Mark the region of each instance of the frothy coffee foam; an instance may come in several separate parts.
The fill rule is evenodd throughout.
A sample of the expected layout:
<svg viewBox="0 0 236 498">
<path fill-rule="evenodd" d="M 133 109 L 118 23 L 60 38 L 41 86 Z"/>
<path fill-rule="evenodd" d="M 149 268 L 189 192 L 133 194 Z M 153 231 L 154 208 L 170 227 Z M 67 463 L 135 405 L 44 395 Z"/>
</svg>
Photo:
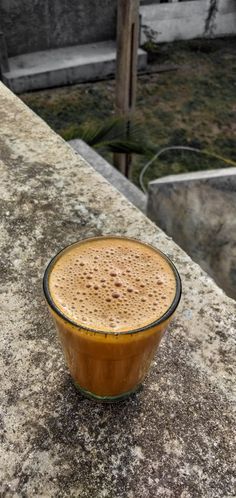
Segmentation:
<svg viewBox="0 0 236 498">
<path fill-rule="evenodd" d="M 154 322 L 167 311 L 174 299 L 176 291 L 176 280 L 172 269 L 168 263 L 160 254 L 150 247 L 136 241 L 119 238 L 108 238 L 87 240 L 72 246 L 60 255 L 53 267 L 49 276 L 49 289 L 52 299 L 59 310 L 71 320 L 82 326 L 97 330 L 108 331 L 126 331 L 140 328 Z"/>
</svg>

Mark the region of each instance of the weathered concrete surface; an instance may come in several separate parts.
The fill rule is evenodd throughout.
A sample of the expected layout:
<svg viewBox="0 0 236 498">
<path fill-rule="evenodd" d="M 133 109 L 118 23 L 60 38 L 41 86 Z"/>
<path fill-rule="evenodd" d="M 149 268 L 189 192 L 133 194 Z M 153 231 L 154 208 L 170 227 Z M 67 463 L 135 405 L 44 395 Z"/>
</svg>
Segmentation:
<svg viewBox="0 0 236 498">
<path fill-rule="evenodd" d="M 106 41 L 97 43 L 54 49 L 20 55 L 9 59 L 10 71 L 3 73 L 3 82 L 15 93 L 21 93 L 29 91 L 66 85 L 82 82 L 94 81 L 101 79 L 114 77 L 116 69 L 116 45 L 114 41 Z M 145 69 L 147 62 L 147 54 L 144 50 L 138 49 L 138 67 L 140 70 Z"/>
<path fill-rule="evenodd" d="M 172 0 L 172 1 L 165 0 L 164 2 L 147 2 L 151 5 L 144 5 L 140 10 L 142 17 L 141 44 L 145 43 L 151 37 L 158 42 L 173 42 L 177 40 L 186 40 L 204 37 L 205 23 L 208 13 L 210 2 L 201 0 L 187 1 Z M 234 0 L 218 0 L 216 14 L 214 18 L 214 27 L 213 31 L 214 37 L 218 37 L 235 36 L 236 32 L 236 8 Z M 209 29 L 208 37 L 212 38 L 212 33 Z M 161 5 L 152 5 L 154 4 L 161 3 Z"/>
<path fill-rule="evenodd" d="M 227 168 L 223 169 L 195 172 L 186 174 L 172 175 L 150 182 L 149 187 L 147 212 L 149 217 L 180 245 L 186 252 L 208 272 L 230 297 L 236 298 L 236 168 Z"/>
<path fill-rule="evenodd" d="M 73 149 L 77 152 L 97 171 L 105 178 L 134 205 L 143 212 L 146 213 L 146 195 L 114 167 L 109 163 L 99 154 L 95 150 L 89 146 L 82 140 L 79 139 L 69 140 L 69 144 L 73 147 Z"/>
<path fill-rule="evenodd" d="M 96 42 L 113 39 L 115 39 L 116 19 L 116 0 L 72 0 L 37 0 L 32 2 L 32 0 L 2 0 L 0 3 L 0 26 L 6 38 L 9 56 L 13 56 L 26 53 L 49 49 Z"/>
<path fill-rule="evenodd" d="M 9 56 L 14 56 L 22 54 L 55 48 L 65 47 L 73 45 L 84 44 L 114 39 L 116 35 L 116 18 L 117 0 L 22 0 L 0 0 L 0 28 L 3 32 L 6 38 Z"/>
<path fill-rule="evenodd" d="M 1 492 L 4 497 L 24 497 L 147 498 L 222 498 L 234 496 L 233 465 L 235 451 L 233 435 L 235 424 L 233 409 L 235 305 L 214 283 L 178 246 L 112 187 L 22 103 L 1 85 L 0 113 L 1 125 L 1 233 L 2 258 L 1 283 L 2 299 L 1 322 L 1 435 L 0 458 Z M 175 320 L 164 339 L 142 391 L 122 404 L 111 406 L 98 405 L 82 398 L 75 390 L 70 380 L 42 294 L 42 276 L 46 263 L 53 254 L 65 245 L 85 236 L 114 233 L 138 237 L 161 248 L 175 261 L 183 279 L 183 300 Z"/>
</svg>

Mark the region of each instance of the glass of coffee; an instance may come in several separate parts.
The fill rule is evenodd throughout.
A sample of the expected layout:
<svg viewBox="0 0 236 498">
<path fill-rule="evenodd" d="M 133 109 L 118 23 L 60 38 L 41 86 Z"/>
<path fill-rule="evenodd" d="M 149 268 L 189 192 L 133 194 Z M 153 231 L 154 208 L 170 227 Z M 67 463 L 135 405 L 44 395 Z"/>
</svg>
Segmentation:
<svg viewBox="0 0 236 498">
<path fill-rule="evenodd" d="M 98 400 L 110 402 L 125 398 L 139 387 L 147 373 L 160 340 L 178 305 L 181 295 L 181 280 L 175 267 L 166 255 L 152 246 L 130 238 L 114 236 L 102 236 L 83 240 L 66 247 L 53 258 L 45 271 L 43 284 L 46 300 L 55 322 L 67 364 L 76 387 L 86 396 Z"/>
</svg>

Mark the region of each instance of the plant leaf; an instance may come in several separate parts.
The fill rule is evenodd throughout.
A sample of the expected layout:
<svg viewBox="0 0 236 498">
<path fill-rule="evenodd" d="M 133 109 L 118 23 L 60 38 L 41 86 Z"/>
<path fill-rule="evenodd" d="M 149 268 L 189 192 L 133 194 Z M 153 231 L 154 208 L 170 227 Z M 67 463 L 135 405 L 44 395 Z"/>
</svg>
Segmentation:
<svg viewBox="0 0 236 498">
<path fill-rule="evenodd" d="M 87 124 L 79 129 L 79 137 L 89 145 L 99 149 L 105 148 L 111 152 L 144 154 L 149 150 L 149 146 L 147 146 L 143 129 L 138 122 L 131 122 L 127 123 L 123 117 L 113 117 L 103 124 L 99 126 L 96 126 Z"/>
</svg>

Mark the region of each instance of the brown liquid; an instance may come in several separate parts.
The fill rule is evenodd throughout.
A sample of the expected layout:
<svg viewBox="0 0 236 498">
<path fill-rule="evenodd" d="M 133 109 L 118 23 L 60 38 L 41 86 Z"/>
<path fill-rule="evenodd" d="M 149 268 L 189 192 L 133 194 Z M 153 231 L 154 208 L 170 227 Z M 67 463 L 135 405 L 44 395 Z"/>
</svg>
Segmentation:
<svg viewBox="0 0 236 498">
<path fill-rule="evenodd" d="M 133 240 L 113 238 L 87 240 L 77 245 L 72 246 L 62 254 L 53 267 L 49 280 L 49 288 L 51 296 L 58 309 L 69 319 L 81 326 L 100 331 L 112 331 L 116 332 L 129 331 L 141 328 L 154 322 L 166 312 L 173 301 L 176 291 L 175 276 L 172 269 L 168 263 L 160 254 L 150 247 Z"/>
<path fill-rule="evenodd" d="M 49 306 L 56 323 L 66 360 L 72 376 L 77 386 L 91 396 L 108 400 L 119 398 L 136 389 L 143 380 L 147 372 L 158 345 L 171 317 L 164 319 L 160 323 L 154 324 L 170 307 L 176 295 L 176 279 L 173 269 L 166 259 L 151 247 L 134 240 L 123 238 L 102 237 L 95 239 L 88 239 L 67 248 L 53 261 L 47 281 L 50 296 L 60 313 Z"/>
</svg>

